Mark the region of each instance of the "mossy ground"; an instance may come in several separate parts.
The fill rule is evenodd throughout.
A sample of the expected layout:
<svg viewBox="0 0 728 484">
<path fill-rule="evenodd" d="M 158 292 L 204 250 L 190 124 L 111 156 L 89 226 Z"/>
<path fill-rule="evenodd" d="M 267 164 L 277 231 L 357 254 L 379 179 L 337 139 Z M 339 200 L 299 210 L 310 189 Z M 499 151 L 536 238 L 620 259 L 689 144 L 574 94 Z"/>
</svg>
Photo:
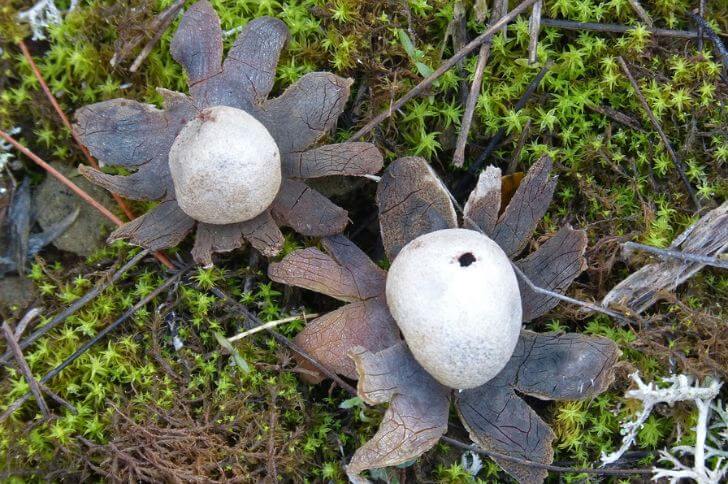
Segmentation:
<svg viewBox="0 0 728 484">
<path fill-rule="evenodd" d="M 235 476 L 254 481 L 269 473 L 273 453 L 279 475 L 302 481 L 344 481 L 343 465 L 356 447 L 374 433 L 382 409 L 339 408 L 349 395 L 299 382 L 289 352 L 267 336 L 256 336 L 234 345 L 252 368 L 246 373 L 219 345 L 213 333 L 234 334 L 243 325 L 206 290 L 213 284 L 225 289 L 268 321 L 284 316 L 301 303 L 317 311 L 329 303 L 267 283 L 261 268 L 247 268 L 248 255 L 238 252 L 220 259 L 219 269 L 193 271 L 194 277 L 156 300 L 52 380 L 48 386 L 79 409 L 76 415 L 59 407 L 53 420 L 43 423 L 32 400 L 0 426 L 0 474 L 3 480 L 67 479 L 108 474 L 128 476 L 133 466 L 118 452 L 121 444 L 132 457 L 146 447 L 169 468 L 221 479 Z M 701 53 L 693 41 L 652 37 L 640 26 L 628 0 L 555 0 L 545 2 L 545 16 L 581 21 L 633 24 L 635 28 L 624 35 L 542 29 L 536 66 L 527 64 L 528 18 L 522 17 L 494 40 L 475 114 L 468 160 L 474 159 L 497 129 L 506 128 L 507 140 L 487 162 L 506 167 L 528 120 L 531 128 L 516 165 L 523 170 L 544 152 L 553 155 L 560 178 L 554 203 L 539 232 L 547 235 L 565 221 L 589 230 L 589 269 L 571 291 L 579 297 L 598 301 L 612 285 L 647 260 L 619 261 L 619 242 L 629 239 L 664 247 L 696 218 L 677 172 L 615 60 L 621 55 L 629 62 L 651 107 L 688 168 L 687 175 L 706 206 L 713 206 L 726 198 L 725 164 L 728 160 L 728 90 L 720 78 L 721 67 L 707 44 Z M 454 0 L 290 0 L 213 0 L 225 30 L 232 30 L 259 15 L 274 15 L 287 22 L 293 37 L 278 67 L 278 92 L 306 72 L 324 69 L 355 78 L 354 95 L 334 137 L 343 140 L 372 115 L 409 89 L 454 50 L 443 42 L 453 13 Z M 628 373 L 638 368 L 646 380 L 675 371 L 726 376 L 727 348 L 704 345 L 706 332 L 722 331 L 728 279 L 717 271 L 704 270 L 678 291 L 677 297 L 648 313 L 653 324 L 642 328 L 623 327 L 603 316 L 585 318 L 564 304 L 533 326 L 536 330 L 567 329 L 608 336 L 619 343 L 624 354 L 613 389 L 590 402 L 547 404 L 537 407 L 558 432 L 556 461 L 587 464 L 620 442 L 619 423 L 637 409 L 623 398 Z M 67 113 L 89 103 L 121 96 L 159 104 L 156 86 L 185 91 L 185 74 L 168 53 L 174 22 L 136 75 L 123 68 L 108 64 L 117 47 L 137 33 L 151 35 L 142 26 L 172 1 L 133 0 L 128 2 L 87 0 L 32 48 L 43 75 Z M 14 22 L 15 13 L 31 3 L 12 0 L 0 6 L 0 129 L 21 128 L 21 141 L 46 159 L 77 165 L 84 160 L 58 120 L 14 42 L 29 33 Z M 390 159 L 411 153 L 427 157 L 448 182 L 464 175 L 449 164 L 461 114 L 460 84 L 473 74 L 476 58 L 470 56 L 461 70 L 450 70 L 426 96 L 413 101 L 375 131 L 374 140 Z M 157 265 L 143 264 L 25 352 L 35 376 L 44 374 L 159 284 L 165 278 Z M 83 262 L 49 251 L 36 260 L 30 275 L 38 287 L 46 319 L 90 289 L 114 265 L 129 259 L 136 250 L 119 242 Z M 688 443 L 695 410 L 687 404 L 652 416 L 640 433 L 638 450 L 646 451 L 637 465 L 652 464 L 654 450 L 675 442 L 678 427 Z M 467 483 L 457 450 L 440 444 L 409 471 L 419 479 Z M 695 1 L 661 0 L 645 3 L 658 26 L 677 29 L 693 28 L 685 18 Z M 0 409 L 29 389 L 20 375 L 8 370 L 0 382 Z M 511 108 L 546 60 L 555 62 L 526 108 L 517 112 Z M 644 132 L 622 126 L 592 109 L 603 104 L 639 120 Z M 709 19 L 716 30 L 728 32 L 728 3 L 710 2 Z M 371 198 L 356 208 L 349 203 L 354 227 L 368 221 L 375 207 Z M 185 348 L 174 352 L 167 323 L 172 308 Z M 358 242 L 371 253 L 377 253 L 375 226 L 360 231 Z M 26 161 L 14 174 L 39 180 L 43 173 Z M 494 464 L 487 461 L 479 479 L 506 479 Z M 484 30 L 467 1 L 470 35 Z M 287 249 L 314 242 L 287 234 Z M 292 336 L 303 324 L 293 322 L 280 330 Z M 138 214 L 147 207 L 133 204 Z"/>
</svg>

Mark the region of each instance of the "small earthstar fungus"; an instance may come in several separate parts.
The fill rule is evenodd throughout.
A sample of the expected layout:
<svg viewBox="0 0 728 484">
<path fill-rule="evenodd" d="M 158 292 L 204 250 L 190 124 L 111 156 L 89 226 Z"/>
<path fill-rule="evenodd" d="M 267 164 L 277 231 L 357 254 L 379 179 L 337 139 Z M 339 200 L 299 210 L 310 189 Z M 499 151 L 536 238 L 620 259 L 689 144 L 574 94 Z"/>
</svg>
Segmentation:
<svg viewBox="0 0 728 484">
<path fill-rule="evenodd" d="M 360 474 L 365 470 L 403 464 L 433 447 L 447 430 L 451 399 L 472 440 L 486 450 L 544 464 L 552 463 L 554 432 L 519 395 L 527 395 L 545 400 L 572 400 L 588 398 L 606 390 L 613 380 L 613 367 L 620 353 L 615 343 L 605 338 L 576 334 L 538 334 L 521 328 L 521 324 L 544 315 L 558 303 L 558 299 L 535 292 L 512 272 L 510 260 L 536 285 L 562 294 L 585 267 L 586 234 L 565 225 L 530 255 L 519 258 L 552 199 L 557 178 L 550 176 L 551 160 L 545 157 L 535 163 L 510 197 L 498 169 L 492 166 L 482 173 L 464 208 L 464 227 L 459 229 L 456 213 L 446 188 L 422 158 L 401 158 L 392 163 L 383 175 L 376 194 L 384 249 L 392 264 L 388 275 L 343 235 L 322 238 L 323 252 L 313 247 L 297 251 L 269 267 L 269 276 L 276 281 L 313 290 L 348 303 L 310 322 L 295 339 L 298 344 L 334 372 L 358 381 L 358 395 L 368 404 L 389 403 L 377 434 L 354 453 L 346 471 L 353 482 L 367 482 Z M 502 468 L 521 483 L 540 483 L 546 478 L 547 470 L 494 458 Z M 320 381 L 321 376 L 310 372 L 309 380 Z"/>
<path fill-rule="evenodd" d="M 110 240 L 123 239 L 155 251 L 178 244 L 196 225 L 196 238 L 192 254 L 196 261 L 210 265 L 212 253 L 229 251 L 241 246 L 245 240 L 268 257 L 279 252 L 284 240 L 278 226 L 287 226 L 306 236 L 324 236 L 340 233 L 348 222 L 347 212 L 305 184 L 302 180 L 333 175 L 363 176 L 381 170 L 382 156 L 373 144 L 356 142 L 310 147 L 335 126 L 348 98 L 351 81 L 322 71 L 306 74 L 276 98 L 267 99 L 273 87 L 279 55 L 290 34 L 282 21 L 265 16 L 248 22 L 224 59 L 220 20 L 209 2 L 202 0 L 191 6 L 184 15 L 170 47 L 173 57 L 187 70 L 190 95 L 159 89 L 164 101 L 164 110 L 131 100 L 116 99 L 87 106 L 76 112 L 76 128 L 84 144 L 101 163 L 135 170 L 128 176 L 115 176 L 82 166 L 81 171 L 88 179 L 124 197 L 139 200 L 161 200 L 155 209 L 112 232 Z"/>
</svg>

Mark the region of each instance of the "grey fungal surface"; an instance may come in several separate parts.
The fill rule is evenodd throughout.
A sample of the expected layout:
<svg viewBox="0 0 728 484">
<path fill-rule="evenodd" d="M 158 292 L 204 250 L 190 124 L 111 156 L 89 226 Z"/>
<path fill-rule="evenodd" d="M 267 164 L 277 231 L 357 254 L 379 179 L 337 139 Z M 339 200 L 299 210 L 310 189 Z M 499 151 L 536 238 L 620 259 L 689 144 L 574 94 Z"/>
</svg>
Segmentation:
<svg viewBox="0 0 728 484">
<path fill-rule="evenodd" d="M 493 240 L 478 232 L 466 229 L 446 229 L 425 234 L 408 243 L 398 254 L 388 272 L 386 290 L 387 304 L 416 360 L 440 383 L 455 389 L 473 388 L 485 383 L 497 375 L 507 364 L 518 339 L 522 321 L 521 298 L 515 273 L 506 254 Z"/>
</svg>

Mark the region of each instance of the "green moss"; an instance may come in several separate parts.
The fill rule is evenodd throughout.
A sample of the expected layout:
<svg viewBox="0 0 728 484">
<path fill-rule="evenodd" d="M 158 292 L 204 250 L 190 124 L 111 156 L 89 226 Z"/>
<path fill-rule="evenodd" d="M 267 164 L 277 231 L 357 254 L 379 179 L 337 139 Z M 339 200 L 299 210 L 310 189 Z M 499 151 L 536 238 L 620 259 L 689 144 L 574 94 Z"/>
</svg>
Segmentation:
<svg viewBox="0 0 728 484">
<path fill-rule="evenodd" d="M 546 3 L 547 16 L 582 21 L 627 23 L 634 27 L 623 36 L 541 29 L 536 65 L 527 64 L 528 20 L 520 17 L 504 35 L 495 35 L 477 102 L 467 162 L 474 160 L 490 137 L 503 127 L 507 139 L 487 162 L 506 167 L 529 119 L 530 133 L 517 161 L 521 170 L 545 153 L 555 157 L 560 177 L 556 198 L 540 230 L 548 233 L 566 221 L 587 229 L 592 242 L 616 235 L 663 247 L 695 219 L 675 166 L 658 139 L 615 58 L 627 59 L 652 110 L 687 166 L 687 176 L 707 204 L 725 198 L 728 186 L 720 174 L 728 159 L 726 92 L 719 87 L 720 65 L 709 48 L 699 53 L 692 42 L 654 38 L 641 27 L 628 0 L 555 0 Z M 218 269 L 199 269 L 169 298 L 164 294 L 65 370 L 48 385 L 77 408 L 78 414 L 59 409 L 57 418 L 43 424 L 31 400 L 0 427 L 0 470 L 81 466 L 79 435 L 101 446 L 122 436 L 112 403 L 140 422 L 159 419 L 159 409 L 172 410 L 177 401 L 212 401 L 221 420 L 249 425 L 252 417 L 271 412 L 270 388 L 275 388 L 280 425 L 274 431 L 284 457 L 300 464 L 290 470 L 308 481 L 343 481 L 342 458 L 374 434 L 382 409 L 337 407 L 348 395 L 300 383 L 276 341 L 263 335 L 236 344 L 237 351 L 254 368 L 246 375 L 223 353 L 212 332 L 229 335 L 243 329 L 240 321 L 224 312 L 207 289 L 218 285 L 269 321 L 284 316 L 283 289 L 264 280 L 264 271 L 249 271 L 237 253 Z M 293 35 L 277 71 L 276 93 L 308 72 L 324 68 L 355 79 L 354 91 L 366 90 L 354 112 L 341 121 L 335 139 L 344 140 L 362 120 L 386 108 L 454 52 L 443 43 L 455 2 L 448 0 L 408 0 L 410 16 L 387 0 L 214 0 L 224 31 L 234 31 L 258 15 L 274 15 L 285 21 Z M 158 87 L 186 91 L 185 74 L 168 52 L 177 21 L 169 28 L 137 73 L 126 71 L 136 52 L 115 69 L 109 63 L 117 47 L 137 34 L 153 15 L 171 4 L 171 0 L 121 2 L 90 0 L 49 31 L 48 43 L 30 43 L 42 73 L 68 114 L 85 104 L 122 96 L 159 105 Z M 21 141 L 45 158 L 75 165 L 82 162 L 81 154 L 39 90 L 38 83 L 14 42 L 29 32 L 13 19 L 23 2 L 11 1 L 0 8 L 0 129 L 22 126 Z M 449 180 L 463 174 L 448 167 L 462 111 L 459 89 L 474 76 L 476 57 L 468 57 L 460 70 L 452 69 L 422 98 L 412 101 L 379 127 L 375 139 L 389 159 L 411 153 L 427 157 Z M 26 355 L 35 376 L 43 375 L 158 285 L 164 279 L 157 266 L 141 265 L 27 350 Z M 620 443 L 619 422 L 632 416 L 638 408 L 622 398 L 624 380 L 615 389 L 589 402 L 556 403 L 542 411 L 556 431 L 557 460 L 588 463 Z M 45 320 L 85 293 L 104 276 L 96 271 L 111 260 L 126 261 L 139 251 L 117 241 L 74 267 L 38 260 L 29 274 L 40 291 Z M 667 356 L 644 351 L 642 335 L 599 315 L 579 322 L 559 308 L 545 329 L 581 331 L 613 338 L 623 351 L 622 364 L 649 379 L 667 373 Z M 656 449 L 669 443 L 675 427 L 690 428 L 691 413 L 655 414 L 638 438 L 642 445 Z M 686 304 L 694 309 L 713 305 L 728 285 L 728 277 L 708 271 L 691 282 Z M 651 1 L 650 12 L 657 25 L 679 29 L 692 28 L 685 20 L 690 1 Z M 453 483 L 465 478 L 456 452 L 437 452 L 430 470 L 435 478 Z M 607 282 L 592 272 L 577 290 L 594 299 L 631 270 L 612 262 Z M 695 331 L 701 319 L 668 305 L 657 308 L 673 330 Z M 24 379 L 11 370 L 0 384 L 0 409 L 28 390 Z M 159 308 L 173 303 L 184 348 L 175 353 Z M 515 103 L 547 60 L 554 63 L 527 107 L 515 112 Z M 596 111 L 604 105 L 634 118 L 645 131 L 629 129 Z M 669 343 L 689 358 L 698 358 L 696 332 Z M 717 29 L 728 29 L 728 11 L 712 4 L 709 18 Z M 601 246 L 589 258 L 597 273 L 612 254 Z M 313 242 L 287 233 L 283 254 Z M 487 460 L 480 478 L 503 478 L 496 465 Z M 473 34 L 485 29 L 468 8 L 468 26 Z M 295 321 L 279 329 L 293 337 L 303 324 Z M 257 278 L 252 291 L 242 292 L 246 275 Z M 265 421 L 250 439 L 268 439 Z M 137 214 L 152 204 L 133 203 Z M 200 418 L 203 410 L 193 406 L 192 418 Z M 225 37 L 226 49 L 234 42 L 234 33 Z M 166 372 L 183 375 L 182 384 Z"/>
</svg>

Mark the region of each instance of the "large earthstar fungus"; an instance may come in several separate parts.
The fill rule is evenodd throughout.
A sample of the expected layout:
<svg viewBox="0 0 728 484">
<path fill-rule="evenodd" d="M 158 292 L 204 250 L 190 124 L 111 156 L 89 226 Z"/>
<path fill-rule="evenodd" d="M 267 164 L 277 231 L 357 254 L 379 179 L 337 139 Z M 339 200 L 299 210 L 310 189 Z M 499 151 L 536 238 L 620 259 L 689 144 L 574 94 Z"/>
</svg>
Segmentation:
<svg viewBox="0 0 728 484">
<path fill-rule="evenodd" d="M 110 175 L 82 165 L 81 172 L 93 182 L 129 199 L 161 201 L 149 212 L 112 232 L 110 240 L 122 239 L 153 250 L 176 246 L 196 226 L 196 238 L 192 254 L 196 261 L 210 265 L 212 253 L 229 251 L 241 246 L 245 240 L 268 256 L 277 254 L 284 242 L 279 226 L 287 226 L 306 236 L 324 236 L 340 233 L 348 222 L 347 212 L 304 183 L 306 179 L 335 175 L 361 176 L 381 170 L 382 156 L 373 144 L 356 142 L 311 147 L 335 126 L 348 98 L 351 81 L 323 71 L 306 74 L 278 97 L 269 99 L 281 50 L 290 35 L 283 21 L 268 17 L 252 20 L 244 27 L 223 62 L 222 32 L 219 18 L 208 1 L 202 0 L 192 5 L 185 13 L 171 44 L 172 56 L 187 70 L 190 95 L 159 88 L 165 104 L 163 109 L 126 99 L 116 99 L 82 107 L 76 114 L 76 129 L 84 145 L 101 163 L 131 169 L 129 176 Z"/>
<path fill-rule="evenodd" d="M 343 235 L 322 238 L 323 251 L 313 248 L 296 251 L 269 267 L 269 276 L 276 281 L 312 290 L 348 303 L 312 321 L 297 336 L 295 342 L 333 372 L 358 381 L 358 394 L 367 404 L 389 403 L 377 434 L 356 451 L 346 469 L 353 482 L 367 482 L 360 474 L 369 469 L 398 465 L 417 457 L 433 447 L 447 430 L 451 401 L 472 440 L 485 450 L 546 464 L 553 462 L 552 442 L 555 436 L 548 424 L 520 397 L 526 395 L 545 400 L 574 400 L 588 398 L 606 390 L 613 380 L 613 367 L 620 353 L 615 343 L 605 338 L 576 334 L 538 333 L 518 328 L 513 346 L 497 374 L 475 387 L 453 388 L 440 382 L 450 376 L 430 374 L 420 363 L 415 346 L 441 342 L 452 353 L 474 354 L 469 341 L 457 341 L 459 325 L 444 326 L 424 339 L 408 336 L 402 323 L 391 315 L 388 275 Z M 472 246 L 467 252 L 458 243 L 443 245 L 444 257 L 454 265 L 446 271 L 469 271 L 481 264 L 493 263 L 483 258 L 506 256 L 536 285 L 562 294 L 585 268 L 586 234 L 566 225 L 526 256 L 519 258 L 551 201 L 557 179 L 550 177 L 551 160 L 545 157 L 533 165 L 510 198 L 501 184 L 500 170 L 491 166 L 482 173 L 464 208 L 463 229 L 459 229 L 456 213 L 446 188 L 422 158 L 401 158 L 392 163 L 383 174 L 377 193 L 380 225 L 385 251 L 394 269 L 401 252 L 440 232 L 466 229 L 495 243 L 499 248 Z M 500 313 L 506 317 L 518 314 L 524 323 L 548 313 L 559 300 L 536 292 L 518 278 L 519 309 Z M 540 483 L 546 478 L 547 470 L 496 458 L 497 464 L 521 483 Z M 485 299 L 494 288 L 482 284 L 478 289 Z M 427 278 L 428 260 L 425 255 L 419 261 Z M 474 344 L 487 353 L 491 347 Z M 493 320 L 483 324 L 492 330 Z"/>
</svg>

